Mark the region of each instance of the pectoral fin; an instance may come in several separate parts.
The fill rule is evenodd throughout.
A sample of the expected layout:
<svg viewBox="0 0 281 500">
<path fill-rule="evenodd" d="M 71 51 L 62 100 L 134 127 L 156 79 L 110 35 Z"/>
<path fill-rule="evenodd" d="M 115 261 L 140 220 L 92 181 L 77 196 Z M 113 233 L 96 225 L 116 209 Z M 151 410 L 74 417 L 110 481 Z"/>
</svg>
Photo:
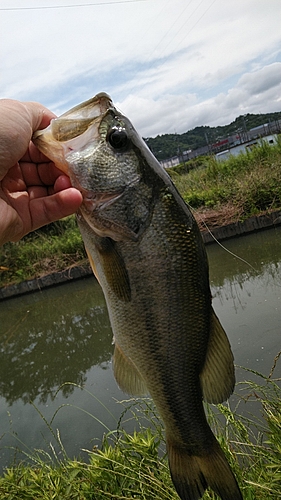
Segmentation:
<svg viewBox="0 0 281 500">
<path fill-rule="evenodd" d="M 124 261 L 118 252 L 113 241 L 109 238 L 102 238 L 97 246 L 98 251 L 103 270 L 107 283 L 110 288 L 119 299 L 125 302 L 129 302 L 131 299 L 131 291 L 128 273 L 127 272 Z M 90 251 L 86 248 L 90 263 L 93 271 L 100 284 L 101 280 L 98 274 L 97 267 L 91 255 Z"/>
<path fill-rule="evenodd" d="M 204 366 L 202 371 L 200 374 L 200 379 L 203 397 L 204 400 L 210 403 L 217 404 L 223 402 L 232 394 L 235 383 L 233 356 L 228 338 L 214 311 L 212 309 L 211 318 L 211 328 L 207 354 Z"/>
<path fill-rule="evenodd" d="M 86 246 L 85 245 L 85 249 L 90 263 L 90 265 L 94 274 L 96 278 L 99 283 L 100 284 L 101 284 L 100 281 L 97 271 L 97 269 L 94 261 L 92 257 L 90 252 Z"/>
<path fill-rule="evenodd" d="M 131 359 L 126 356 L 117 343 L 115 343 L 115 348 L 113 358 L 113 369 L 115 378 L 121 390 L 131 395 L 139 396 L 147 394 L 146 386 L 139 372 L 134 364 Z"/>
</svg>

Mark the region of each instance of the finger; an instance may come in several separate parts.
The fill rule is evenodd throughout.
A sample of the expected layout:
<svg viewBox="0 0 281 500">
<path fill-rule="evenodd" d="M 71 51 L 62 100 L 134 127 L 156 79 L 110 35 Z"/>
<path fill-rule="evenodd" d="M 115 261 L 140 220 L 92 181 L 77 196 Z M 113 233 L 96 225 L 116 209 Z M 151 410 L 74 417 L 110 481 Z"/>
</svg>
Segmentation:
<svg viewBox="0 0 281 500">
<path fill-rule="evenodd" d="M 43 129 L 47 127 L 52 119 L 56 117 L 57 116 L 40 103 L 29 101 L 30 102 L 25 102 L 23 103 L 25 106 L 29 114 L 31 121 L 33 132 L 39 129 Z"/>
<path fill-rule="evenodd" d="M 28 188 L 29 199 L 32 200 L 33 200 L 37 198 L 42 198 L 48 196 L 50 193 L 46 187 L 44 186 L 32 186 Z"/>
<path fill-rule="evenodd" d="M 36 198 L 40 198 L 57 193 L 60 191 L 65 190 L 71 187 L 71 183 L 69 177 L 64 175 L 60 175 L 56 180 L 54 185 L 52 186 L 38 185 L 33 185 L 29 187 L 28 188 L 28 192 L 30 197 L 30 201 Z"/>
<path fill-rule="evenodd" d="M 56 180 L 54 186 L 54 191 L 55 193 L 69 188 L 72 187 L 70 179 L 68 176 L 64 175 L 61 174 Z"/>
<path fill-rule="evenodd" d="M 58 178 L 63 175 L 61 170 L 58 169 L 54 164 L 54 163 L 49 161 L 38 165 L 38 174 L 43 184 L 48 185 L 54 185 Z M 70 184 L 69 186 L 66 187 L 70 187 Z M 64 177 L 66 177 L 65 174 Z"/>
<path fill-rule="evenodd" d="M 21 161 L 19 164 L 21 169 L 23 178 L 26 185 L 27 186 L 40 186 L 44 184 L 41 179 L 38 170 L 37 165 L 31 162 L 27 162 Z"/>
<path fill-rule="evenodd" d="M 32 141 L 30 141 L 28 147 L 28 148 L 24 155 L 22 156 L 21 161 L 30 162 L 37 163 L 35 164 L 46 163 L 46 164 L 50 163 L 50 159 L 47 157 L 41 152 L 38 149 Z"/>
<path fill-rule="evenodd" d="M 21 169 L 19 165 L 20 164 L 15 164 L 1 181 L 2 188 L 4 191 L 11 192 L 17 192 L 24 191 L 26 190 L 26 186 L 25 181 L 23 178 Z"/>
<path fill-rule="evenodd" d="M 41 185 L 50 186 L 54 185 L 59 177 L 63 177 L 69 181 L 62 181 L 62 185 L 65 185 L 66 187 L 70 187 L 71 183 L 68 177 L 62 174 L 61 170 L 57 169 L 53 162 L 45 162 L 38 165 L 31 162 L 26 162 L 22 161 L 18 163 L 22 172 L 22 176 L 27 187 L 28 186 L 34 186 Z M 60 188 L 54 190 L 59 192 Z"/>
<path fill-rule="evenodd" d="M 82 202 L 82 196 L 80 192 L 74 188 L 68 188 L 53 195 L 41 198 L 36 198 L 30 201 L 30 211 L 32 218 L 32 228 L 33 230 L 54 221 L 72 214 L 77 210 Z"/>
<path fill-rule="evenodd" d="M 0 120 L 0 124 L 2 140 L 1 147 L 1 161 L 5 167 L 6 171 L 20 159 L 25 154 L 34 131 L 46 127 L 55 115 L 41 104 L 29 102 L 23 103 L 18 101 L 6 99 L 0 101 L 1 107 Z M 2 176 L 5 174 L 4 167 L 1 165 L 3 171 Z"/>
</svg>

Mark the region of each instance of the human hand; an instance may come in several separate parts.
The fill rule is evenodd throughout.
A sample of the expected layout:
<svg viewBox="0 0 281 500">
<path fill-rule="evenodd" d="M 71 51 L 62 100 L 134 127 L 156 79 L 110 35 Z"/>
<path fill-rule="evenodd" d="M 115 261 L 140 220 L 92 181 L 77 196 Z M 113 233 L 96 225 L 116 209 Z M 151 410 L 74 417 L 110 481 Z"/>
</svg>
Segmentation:
<svg viewBox="0 0 281 500">
<path fill-rule="evenodd" d="M 5 99 L 0 101 L 0 245 L 8 241 L 17 241 L 31 231 L 75 212 L 79 207 L 82 201 L 82 194 L 76 189 L 71 187 L 70 179 L 56 168 L 54 164 L 40 152 L 31 141 L 31 137 L 36 130 L 47 127 L 54 115 L 40 104 L 32 102 L 22 102 Z"/>
</svg>

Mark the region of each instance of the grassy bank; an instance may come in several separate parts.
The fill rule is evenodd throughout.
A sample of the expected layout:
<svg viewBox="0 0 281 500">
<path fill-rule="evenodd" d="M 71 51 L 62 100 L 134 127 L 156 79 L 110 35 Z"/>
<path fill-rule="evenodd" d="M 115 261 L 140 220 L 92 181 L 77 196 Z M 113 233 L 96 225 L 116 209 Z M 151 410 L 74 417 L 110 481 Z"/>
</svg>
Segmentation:
<svg viewBox="0 0 281 500">
<path fill-rule="evenodd" d="M 171 176 L 185 200 L 194 210 L 199 222 L 203 218 L 210 226 L 223 224 L 246 219 L 254 215 L 281 208 L 281 135 L 279 137 L 276 145 L 270 145 L 266 142 L 235 157 L 219 162 L 213 157 L 205 157 L 195 160 L 195 168 L 189 163 L 168 170 Z"/>
<path fill-rule="evenodd" d="M 163 437 L 163 427 L 150 400 L 131 400 L 128 404 L 117 430 L 105 436 L 101 447 L 88 451 L 88 461 L 71 460 L 67 457 L 59 437 L 57 437 L 61 459 L 52 447 L 49 454 L 40 451 L 28 456 L 31 465 L 22 464 L 8 469 L 0 479 L 0 499 L 50 500 L 74 499 L 85 500 L 123 499 L 154 500 L 178 500 L 170 478 Z M 227 405 L 207 408 L 209 421 L 235 473 L 245 500 L 276 500 L 281 498 L 281 391 L 277 380 L 255 373 L 251 375 L 256 381 L 238 385 L 240 404 L 234 411 Z M 129 435 L 123 428 L 125 421 L 133 418 L 138 429 L 134 434 Z M 210 490 L 204 494 L 204 500 L 214 500 L 218 498 Z M 247 415 L 246 410 L 250 400 L 257 416 Z"/>
<path fill-rule="evenodd" d="M 29 234 L 20 241 L 16 243 L 8 243 L 0 248 L 0 287 L 39 277 L 54 272 L 63 270 L 75 265 L 81 265 L 86 264 L 87 260 L 81 236 L 76 224 L 75 215 L 44 227 L 39 230 Z"/>
<path fill-rule="evenodd" d="M 276 145 L 269 145 L 265 142 L 244 154 L 229 159 L 221 163 L 217 162 L 213 157 L 203 157 L 168 170 L 171 176 L 185 200 L 194 211 L 199 224 L 207 224 L 210 228 L 239 220 L 243 220 L 253 215 L 281 208 L 281 138 Z M 86 258 L 82 241 L 74 216 L 48 226 L 29 235 L 16 244 L 9 243 L 0 248 L 0 286 L 17 283 L 24 280 L 35 278 L 54 271 L 65 269 L 70 266 L 85 263 Z"/>
</svg>

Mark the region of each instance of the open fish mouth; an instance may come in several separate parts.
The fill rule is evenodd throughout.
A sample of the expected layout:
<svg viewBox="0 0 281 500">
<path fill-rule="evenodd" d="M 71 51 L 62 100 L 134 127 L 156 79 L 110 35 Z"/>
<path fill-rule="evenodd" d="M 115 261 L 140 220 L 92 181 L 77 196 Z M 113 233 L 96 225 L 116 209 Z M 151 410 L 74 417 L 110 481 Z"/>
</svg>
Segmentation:
<svg viewBox="0 0 281 500">
<path fill-rule="evenodd" d="M 105 93 L 100 93 L 93 97 L 81 105 L 76 106 L 55 119 L 51 120 L 50 124 L 45 130 L 39 130 L 35 132 L 32 139 L 38 148 L 42 152 L 55 163 L 58 168 L 69 176 L 69 165 L 66 159 L 69 154 L 82 149 L 89 143 L 99 139 L 99 124 L 103 116 L 113 105 L 110 97 Z"/>
</svg>

